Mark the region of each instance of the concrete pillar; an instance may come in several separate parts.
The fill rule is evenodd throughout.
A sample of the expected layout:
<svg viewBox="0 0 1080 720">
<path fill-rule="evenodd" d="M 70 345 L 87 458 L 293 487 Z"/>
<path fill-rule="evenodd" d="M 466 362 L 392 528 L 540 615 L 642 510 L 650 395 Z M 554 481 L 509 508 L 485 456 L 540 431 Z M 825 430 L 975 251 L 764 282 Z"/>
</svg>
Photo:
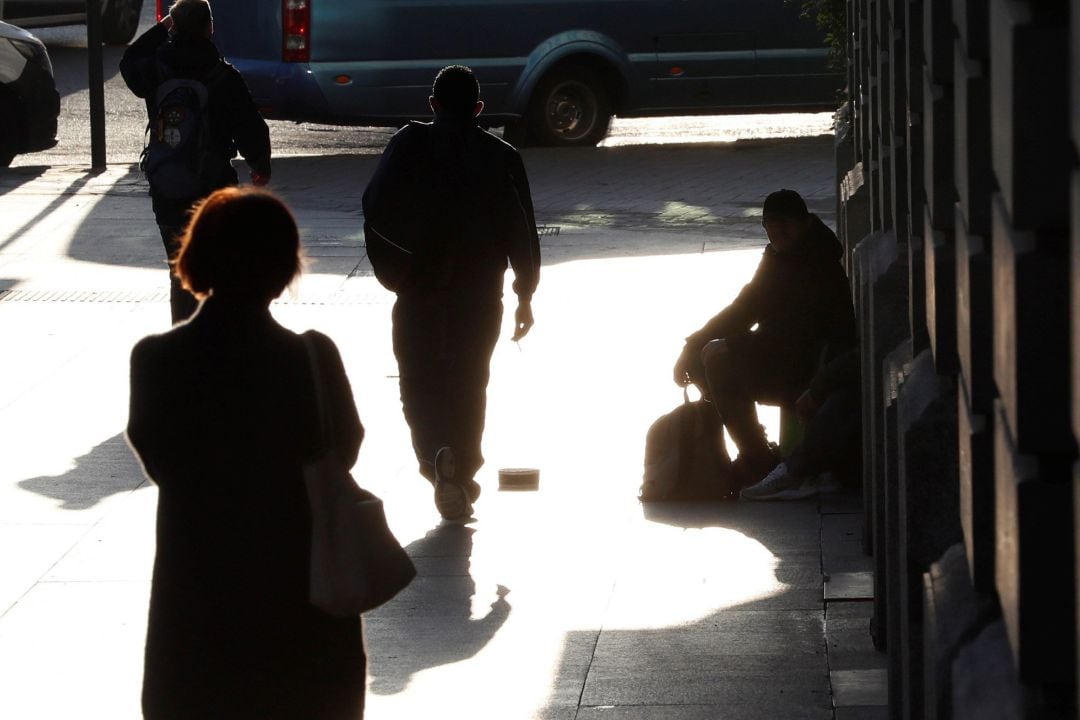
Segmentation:
<svg viewBox="0 0 1080 720">
<path fill-rule="evenodd" d="M 923 39 L 922 26 L 923 0 L 911 0 L 905 4 L 905 34 L 907 104 L 906 147 L 908 178 L 907 194 L 909 290 L 909 324 L 913 353 L 918 354 L 930 346 L 926 327 L 925 274 L 923 227 L 925 192 L 923 185 L 924 138 L 923 127 Z"/>
<path fill-rule="evenodd" d="M 895 493 L 895 481 L 890 485 L 887 468 L 885 444 L 887 437 L 894 437 L 886 428 L 887 413 L 896 395 L 894 380 L 884 368 L 885 358 L 907 339 L 907 256 L 900 253 L 895 233 L 870 233 L 855 247 L 854 262 L 857 269 L 856 306 L 860 340 L 862 346 L 863 412 L 864 500 L 871 516 L 872 542 L 875 564 L 875 609 L 873 629 L 875 643 L 880 649 L 887 645 L 888 611 L 888 584 L 893 577 L 888 570 L 889 537 L 895 535 L 896 519 L 889 523 L 885 512 L 896 509 L 895 500 L 889 496 Z"/>
<path fill-rule="evenodd" d="M 988 237 L 970 232 L 958 204 L 956 223 L 957 311 L 959 372 L 958 419 L 960 510 L 968 562 L 974 587 L 981 592 L 993 592 L 994 532 L 993 403 L 996 393 L 993 381 L 993 306 L 991 274 L 991 256 Z"/>
<path fill-rule="evenodd" d="M 1075 607 L 1072 497 L 1069 474 L 1071 435 L 1068 431 L 1069 385 L 1067 257 L 1059 238 L 1014 229 L 1004 199 L 997 199 L 993 220 L 994 310 L 994 375 L 1000 395 L 995 418 L 995 515 L 996 535 L 995 582 L 1017 670 L 1025 686 L 1058 687 L 1073 683 L 1075 670 Z"/>
<path fill-rule="evenodd" d="M 992 596 L 976 593 L 972 586 L 964 544 L 958 543 L 947 550 L 923 576 L 924 604 L 923 618 L 925 629 L 924 662 L 925 666 L 923 716 L 924 720 L 945 720 L 953 717 L 953 663 L 960 651 L 987 625 L 997 619 L 998 613 Z"/>
<path fill-rule="evenodd" d="M 906 252 L 909 236 L 909 209 L 908 195 L 909 191 L 906 137 L 908 102 L 908 73 L 906 45 L 907 15 L 903 0 L 889 0 L 888 44 L 890 87 L 887 111 L 887 135 L 890 144 L 889 213 L 891 223 L 897 234 L 899 244 Z"/>
<path fill-rule="evenodd" d="M 867 41 L 866 50 L 867 72 L 869 79 L 869 101 L 867 109 L 868 156 L 864 162 L 864 172 L 870 197 L 871 219 L 871 231 L 882 231 L 885 227 L 883 223 L 881 198 L 882 172 L 882 147 L 881 130 L 879 114 L 882 98 L 879 55 L 881 51 L 879 32 L 880 7 L 885 0 L 867 0 Z"/>
<path fill-rule="evenodd" d="M 994 544 L 993 489 L 993 402 L 996 392 L 993 382 L 992 346 L 992 296 L 990 246 L 990 213 L 993 179 L 990 159 L 989 100 L 990 63 L 988 6 L 982 1 L 953 0 L 953 19 L 957 32 L 954 48 L 954 90 L 955 142 L 954 167 L 957 195 L 954 226 L 955 243 L 957 348 L 960 391 L 958 401 L 961 520 L 964 530 L 968 565 L 975 589 L 984 592 L 993 591 Z"/>
<path fill-rule="evenodd" d="M 1056 2 L 1021 2 L 1017 0 L 990 0 L 992 154 L 994 173 L 1009 216 L 1017 229 L 1064 228 L 1068 227 L 1068 184 L 1072 164 L 1068 142 L 1069 97 L 1068 70 L 1068 25 L 1065 4 Z"/>
<path fill-rule="evenodd" d="M 922 616 L 924 601 L 923 573 L 952 546 L 962 541 L 958 506 L 956 388 L 955 378 L 938 374 L 931 350 L 925 350 L 911 362 L 910 373 L 899 394 L 898 434 L 899 442 L 898 492 L 900 525 L 897 539 L 900 556 L 900 624 L 902 665 L 901 672 L 903 709 L 900 718 L 915 720 L 923 716 L 923 656 L 925 643 Z"/>
<path fill-rule="evenodd" d="M 856 163 L 862 163 L 869 171 L 871 126 L 869 121 L 870 115 L 870 99 L 874 65 L 870 62 L 869 53 L 870 42 L 869 37 L 869 10 L 870 0 L 852 0 L 853 12 L 855 23 L 853 27 L 853 61 L 855 65 L 853 72 L 856 81 L 852 88 L 855 114 L 855 141 Z"/>
<path fill-rule="evenodd" d="M 927 333 L 939 372 L 950 373 L 956 372 L 955 351 L 955 256 L 953 234 L 955 191 L 953 160 L 955 143 L 953 112 L 953 34 L 951 0 L 925 0 L 923 14 L 923 72 L 922 121 L 924 144 L 923 171 L 923 186 L 925 205 L 922 232 L 925 265 Z"/>
<path fill-rule="evenodd" d="M 875 112 L 876 136 L 878 147 L 878 170 L 875 174 L 875 210 L 880 229 L 893 229 L 895 225 L 893 218 L 893 168 L 894 144 L 892 130 L 893 95 L 895 88 L 893 73 L 893 36 L 891 14 L 892 0 L 877 0 L 876 32 L 877 92 Z"/>
<path fill-rule="evenodd" d="M 879 619 L 878 607 L 884 605 L 882 616 L 886 622 L 886 644 L 888 651 L 888 691 L 890 720 L 899 720 L 907 717 L 908 704 L 905 700 L 909 689 L 904 676 L 909 659 L 905 649 L 907 627 L 905 594 L 909 587 L 905 577 L 907 558 L 903 545 L 905 535 L 901 501 L 902 487 L 900 482 L 903 449 L 901 434 L 901 395 L 912 369 L 911 341 L 905 341 L 883 359 L 882 436 L 877 447 L 881 465 L 880 494 L 885 500 L 883 538 L 884 562 L 876 558 L 879 570 L 884 569 L 885 581 L 880 595 L 875 586 L 875 621 Z"/>
</svg>

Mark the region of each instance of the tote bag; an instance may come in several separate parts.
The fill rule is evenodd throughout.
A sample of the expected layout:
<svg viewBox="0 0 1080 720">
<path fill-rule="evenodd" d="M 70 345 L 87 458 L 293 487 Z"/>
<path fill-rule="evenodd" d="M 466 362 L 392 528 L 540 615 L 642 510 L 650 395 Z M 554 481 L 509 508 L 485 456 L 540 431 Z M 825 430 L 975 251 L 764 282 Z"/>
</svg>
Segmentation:
<svg viewBox="0 0 1080 720">
<path fill-rule="evenodd" d="M 382 501 L 372 493 L 357 486 L 334 447 L 333 419 L 317 351 L 311 338 L 303 335 L 313 376 L 322 442 L 320 454 L 304 466 L 304 476 L 311 514 L 312 527 L 310 557 L 309 600 L 312 605 L 329 614 L 341 617 L 355 617 L 388 601 L 409 584 L 417 572 L 411 560 L 388 528 Z"/>
</svg>

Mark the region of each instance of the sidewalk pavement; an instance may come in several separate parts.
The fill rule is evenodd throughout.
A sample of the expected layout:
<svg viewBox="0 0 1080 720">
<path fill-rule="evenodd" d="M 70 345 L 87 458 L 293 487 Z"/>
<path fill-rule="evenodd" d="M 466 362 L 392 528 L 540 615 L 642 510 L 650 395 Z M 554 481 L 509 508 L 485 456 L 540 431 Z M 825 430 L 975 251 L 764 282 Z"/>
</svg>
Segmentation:
<svg viewBox="0 0 1080 720">
<path fill-rule="evenodd" d="M 867 561 L 861 551 L 858 504 L 851 498 L 787 504 L 638 505 L 644 432 L 653 419 L 680 401 L 669 372 L 684 336 L 730 300 L 754 271 L 763 241 L 758 212 L 764 195 L 780 186 L 798 188 L 829 223 L 833 220 L 831 138 L 711 145 L 526 151 L 538 219 L 546 228 L 542 280 L 534 305 L 538 326 L 518 347 L 505 332 L 493 360 L 481 498 L 473 524 L 439 524 L 426 483 L 416 473 L 398 400 L 389 319 L 392 297 L 376 283 L 364 258 L 358 199 L 376 158 L 360 156 L 285 158 L 275 165 L 274 186 L 296 211 L 311 264 L 300 284 L 272 308 L 280 322 L 298 331 L 313 326 L 332 336 L 341 348 L 367 434 L 354 475 L 385 500 L 391 526 L 414 558 L 421 575 L 401 596 L 364 619 L 370 660 L 368 719 L 421 717 L 526 719 L 883 718 L 882 658 L 868 646 Z M 123 442 L 127 400 L 127 355 L 137 338 L 167 328 L 167 287 L 161 250 L 142 180 L 130 168 L 114 167 L 96 177 L 79 168 L 19 168 L 0 177 L 0 319 L 6 350 L 0 358 L 0 716 L 7 718 L 137 718 L 156 495 Z M 498 492 L 498 467 L 540 467 L 539 492 Z M 775 437 L 777 413 L 764 416 Z"/>
</svg>

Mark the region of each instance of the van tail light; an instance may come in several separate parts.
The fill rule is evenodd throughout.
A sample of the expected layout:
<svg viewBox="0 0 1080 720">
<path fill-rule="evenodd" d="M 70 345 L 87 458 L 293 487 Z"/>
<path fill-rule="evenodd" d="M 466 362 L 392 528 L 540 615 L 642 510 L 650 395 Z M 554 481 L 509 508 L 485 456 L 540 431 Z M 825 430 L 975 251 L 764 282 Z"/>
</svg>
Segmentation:
<svg viewBox="0 0 1080 720">
<path fill-rule="evenodd" d="M 157 21 L 160 22 L 167 13 L 168 15 L 168 10 L 169 0 L 156 0 L 156 13 Z"/>
<path fill-rule="evenodd" d="M 311 0 L 282 0 L 283 54 L 283 62 L 308 62 L 310 58 Z"/>
</svg>

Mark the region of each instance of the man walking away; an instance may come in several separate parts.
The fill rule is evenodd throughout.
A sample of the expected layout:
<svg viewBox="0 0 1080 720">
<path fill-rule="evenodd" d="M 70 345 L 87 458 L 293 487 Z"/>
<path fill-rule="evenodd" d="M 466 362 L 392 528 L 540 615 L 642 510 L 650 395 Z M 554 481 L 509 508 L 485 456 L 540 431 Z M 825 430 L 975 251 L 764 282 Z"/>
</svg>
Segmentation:
<svg viewBox="0 0 1080 720">
<path fill-rule="evenodd" d="M 398 131 L 389 143 L 363 197 L 367 251 L 380 281 L 398 294 L 393 310 L 393 347 L 399 366 L 401 400 L 421 474 L 435 485 L 435 505 L 444 519 L 468 518 L 481 489 L 473 477 L 484 462 L 481 450 L 490 359 L 500 332 L 504 274 L 509 262 L 516 276 L 513 288 L 518 300 L 513 341 L 525 337 L 533 323 L 531 300 L 539 279 L 540 252 L 528 182 L 520 155 L 513 147 L 479 127 L 476 118 L 483 108 L 477 81 L 469 67 L 451 66 L 438 72 L 429 102 L 435 116 L 432 123 L 412 122 Z"/>
<path fill-rule="evenodd" d="M 239 183 L 230 161 L 240 153 L 250 166 L 252 183 L 265 186 L 271 175 L 269 133 L 239 72 L 224 60 L 211 40 L 214 27 L 208 0 L 177 0 L 162 21 L 143 34 L 125 51 L 119 67 L 126 84 L 136 96 L 145 99 L 149 123 L 147 146 L 141 163 L 149 183 L 155 216 L 168 259 L 172 259 L 178 247 L 176 239 L 186 222 L 186 216 L 193 203 L 217 189 Z M 188 318 L 197 308 L 197 300 L 182 288 L 177 278 L 171 274 L 170 303 L 173 323 Z"/>
</svg>

